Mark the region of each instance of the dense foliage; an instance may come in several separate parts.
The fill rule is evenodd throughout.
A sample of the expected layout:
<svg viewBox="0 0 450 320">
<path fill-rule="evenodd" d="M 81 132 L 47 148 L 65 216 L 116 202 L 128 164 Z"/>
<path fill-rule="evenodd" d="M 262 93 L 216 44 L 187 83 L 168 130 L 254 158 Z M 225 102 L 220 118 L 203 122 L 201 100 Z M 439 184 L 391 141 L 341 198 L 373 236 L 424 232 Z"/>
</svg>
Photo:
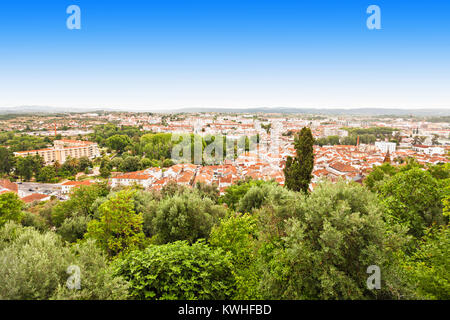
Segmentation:
<svg viewBox="0 0 450 320">
<path fill-rule="evenodd" d="M 184 241 L 177 241 L 172 243 L 163 245 L 151 245 L 143 251 L 135 251 L 117 262 L 116 273 L 129 281 L 131 297 L 137 299 L 184 299 L 188 300 L 217 299 L 228 299 L 233 296 L 235 288 L 235 280 L 232 270 L 232 264 L 222 250 L 211 248 L 203 242 L 197 242 L 191 245 Z"/>
<path fill-rule="evenodd" d="M 344 128 L 348 133 L 348 135 L 340 137 L 340 136 L 332 135 L 325 137 L 319 138 L 314 143 L 320 146 L 327 145 L 357 145 L 359 136 L 359 143 L 366 144 L 372 144 L 378 139 L 388 139 L 392 142 L 399 143 L 401 139 L 397 134 L 397 136 L 393 135 L 396 130 L 398 133 L 398 130 L 394 128 L 384 127 L 372 127 L 368 128 Z"/>
<path fill-rule="evenodd" d="M 65 245 L 55 233 L 48 231 L 42 234 L 33 228 L 28 227 L 24 228 L 9 221 L 0 231 L 0 267 L 2 271 L 0 275 L 0 299 L 122 299 L 127 298 L 128 294 L 127 290 L 128 286 L 127 282 L 118 277 L 112 277 L 112 272 L 102 251 L 98 249 L 93 242 L 86 242 L 72 248 Z M 79 290 L 70 290 L 65 286 L 68 278 L 67 269 L 71 264 L 79 267 L 81 278 L 81 286 Z"/>
<path fill-rule="evenodd" d="M 411 159 L 399 166 L 385 164 L 372 170 L 362 185 L 342 180 L 332 183 L 328 181 L 318 182 L 313 191 L 293 190 L 278 185 L 273 181 L 242 181 L 228 188 L 220 197 L 216 186 L 199 184 L 191 188 L 172 183 L 165 186 L 159 191 L 148 191 L 138 187 L 116 188 L 111 190 L 105 182 L 74 189 L 66 201 L 53 200 L 25 205 L 13 192 L 0 194 L 0 271 L 0 299 L 297 299 L 449 299 L 449 239 L 448 224 L 450 173 L 448 165 L 423 166 Z M 366 282 L 369 276 L 367 270 L 372 264 L 381 268 L 381 289 L 368 289 Z M 78 266 L 81 273 L 81 289 L 67 288 L 68 266 Z M 159 138 L 148 136 L 142 139 L 158 144 Z M 110 136 L 124 134 L 134 141 L 135 136 L 115 131 Z M 113 166 L 122 166 L 122 159 L 110 161 Z M 310 150 L 310 139 L 304 150 Z"/>
<path fill-rule="evenodd" d="M 286 225 L 285 235 L 275 239 L 276 246 L 267 251 L 266 264 L 261 265 L 264 271 L 261 283 L 263 295 L 267 298 L 308 299 L 332 299 L 403 298 L 408 297 L 404 291 L 406 287 L 399 279 L 399 272 L 395 268 L 395 261 L 392 253 L 401 248 L 404 231 L 397 227 L 395 234 L 390 233 L 382 217 L 382 212 L 375 195 L 356 184 L 347 185 L 344 181 L 337 184 L 326 183 L 319 186 L 309 197 L 305 197 Z M 380 290 L 368 290 L 365 284 L 367 277 L 366 269 L 371 265 L 378 265 L 383 271 L 383 283 Z"/>
</svg>

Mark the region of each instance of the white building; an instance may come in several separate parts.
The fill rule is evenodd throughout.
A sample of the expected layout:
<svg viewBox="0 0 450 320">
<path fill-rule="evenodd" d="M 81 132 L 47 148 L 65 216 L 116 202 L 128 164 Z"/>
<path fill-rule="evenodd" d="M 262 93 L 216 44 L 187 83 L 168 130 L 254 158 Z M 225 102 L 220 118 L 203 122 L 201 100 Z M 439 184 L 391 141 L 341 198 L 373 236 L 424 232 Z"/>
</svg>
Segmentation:
<svg viewBox="0 0 450 320">
<path fill-rule="evenodd" d="M 61 184 L 61 193 L 65 195 L 66 194 L 70 193 L 71 190 L 75 187 L 85 186 L 89 186 L 93 183 L 91 181 L 87 180 L 83 181 L 68 181 Z"/>
<path fill-rule="evenodd" d="M 418 152 L 419 152 L 430 155 L 436 154 L 441 155 L 445 153 L 445 149 L 442 147 L 433 146 L 419 145 L 415 145 L 411 148 L 414 150 Z"/>
<path fill-rule="evenodd" d="M 129 172 L 131 173 L 127 173 L 111 178 L 111 185 L 112 187 L 121 186 L 130 186 L 136 184 L 140 185 L 146 188 L 150 186 L 153 180 L 151 175 L 141 172 Z"/>
<path fill-rule="evenodd" d="M 159 168 L 150 168 L 140 171 L 134 172 L 124 173 L 113 178 L 111 178 L 111 187 L 122 186 L 129 186 L 137 184 L 145 188 L 150 187 L 152 184 L 154 182 L 162 177 L 162 170 Z"/>
<path fill-rule="evenodd" d="M 375 142 L 375 146 L 383 153 L 387 153 L 389 151 L 391 154 L 395 152 L 396 150 L 396 143 L 392 142 L 378 141 L 380 142 Z"/>
</svg>

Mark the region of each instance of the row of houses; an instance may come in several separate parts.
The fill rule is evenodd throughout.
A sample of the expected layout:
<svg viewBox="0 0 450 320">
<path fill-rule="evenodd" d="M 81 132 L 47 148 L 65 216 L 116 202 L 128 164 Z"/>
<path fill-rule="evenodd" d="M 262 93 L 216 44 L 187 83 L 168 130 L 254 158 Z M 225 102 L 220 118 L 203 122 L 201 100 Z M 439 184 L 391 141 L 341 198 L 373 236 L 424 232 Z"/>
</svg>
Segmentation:
<svg viewBox="0 0 450 320">
<path fill-rule="evenodd" d="M 21 189 L 17 183 L 12 182 L 7 179 L 0 179 L 0 195 L 8 192 L 12 192 L 17 194 L 21 200 L 27 203 L 37 202 L 50 200 L 52 194 L 36 192 L 31 192 L 28 190 Z M 67 199 L 69 194 L 72 190 L 74 188 L 82 186 L 87 186 L 91 185 L 96 182 L 87 180 L 85 181 L 67 181 L 60 184 L 60 188 L 58 196 L 63 199 Z"/>
</svg>

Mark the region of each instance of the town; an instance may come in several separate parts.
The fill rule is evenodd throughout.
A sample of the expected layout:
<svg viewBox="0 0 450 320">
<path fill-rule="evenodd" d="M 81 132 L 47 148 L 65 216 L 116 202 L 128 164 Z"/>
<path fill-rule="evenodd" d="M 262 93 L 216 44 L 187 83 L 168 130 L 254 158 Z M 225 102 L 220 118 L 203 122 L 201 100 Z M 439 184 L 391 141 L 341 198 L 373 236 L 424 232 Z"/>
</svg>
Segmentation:
<svg viewBox="0 0 450 320">
<path fill-rule="evenodd" d="M 336 181 L 341 178 L 361 183 L 374 167 L 387 162 L 398 165 L 405 164 L 409 158 L 423 165 L 435 165 L 449 162 L 450 138 L 450 126 L 447 119 L 391 116 L 353 116 L 311 115 L 272 113 L 179 113 L 167 114 L 99 111 L 99 112 L 81 113 L 3 116 L 1 122 L 0 147 L 12 152 L 15 158 L 31 159 L 35 156 L 42 158 L 39 165 L 24 175 L 19 168 L 3 173 L 0 192 L 15 191 L 26 203 L 49 200 L 52 196 L 65 201 L 74 187 L 105 181 L 112 187 L 139 185 L 145 189 L 159 190 L 170 183 L 192 187 L 200 183 L 216 186 L 222 195 L 229 186 L 246 179 L 274 181 L 283 186 L 285 182 L 284 169 L 287 157 L 295 157 L 294 136 L 304 127 L 309 127 L 315 140 L 313 177 L 309 186 L 311 191 L 321 179 Z M 233 155 L 211 164 L 192 161 L 176 161 L 168 149 L 163 155 L 160 150 L 168 147 L 157 144 L 155 139 L 164 138 L 163 143 L 176 145 L 168 136 L 177 134 L 195 135 L 207 141 L 216 136 L 224 137 L 230 141 L 245 142 Z M 57 175 L 64 166 L 70 167 L 69 174 Z M 75 167 L 79 160 L 87 162 L 79 171 Z M 38 171 L 49 172 L 50 177 L 41 177 Z M 200 146 L 201 157 L 205 158 L 204 151 Z M 14 143 L 22 138 L 25 142 Z"/>
</svg>

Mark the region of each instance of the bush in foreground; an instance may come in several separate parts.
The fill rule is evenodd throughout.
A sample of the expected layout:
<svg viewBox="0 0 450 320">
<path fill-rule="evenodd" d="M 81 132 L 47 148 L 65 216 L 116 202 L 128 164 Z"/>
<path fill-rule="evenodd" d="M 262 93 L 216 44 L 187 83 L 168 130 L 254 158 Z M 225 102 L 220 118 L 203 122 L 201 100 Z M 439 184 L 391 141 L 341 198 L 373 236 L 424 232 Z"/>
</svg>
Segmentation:
<svg viewBox="0 0 450 320">
<path fill-rule="evenodd" d="M 134 251 L 116 262 L 115 274 L 122 277 L 130 283 L 130 294 L 132 298 L 143 300 L 166 300 L 183 299 L 190 300 L 221 299 L 229 299 L 234 296 L 236 280 L 232 271 L 233 267 L 227 255 L 221 249 L 213 249 L 201 241 L 190 245 L 185 241 L 176 241 L 176 242 L 163 245 L 151 245 L 142 251 Z"/>
</svg>

